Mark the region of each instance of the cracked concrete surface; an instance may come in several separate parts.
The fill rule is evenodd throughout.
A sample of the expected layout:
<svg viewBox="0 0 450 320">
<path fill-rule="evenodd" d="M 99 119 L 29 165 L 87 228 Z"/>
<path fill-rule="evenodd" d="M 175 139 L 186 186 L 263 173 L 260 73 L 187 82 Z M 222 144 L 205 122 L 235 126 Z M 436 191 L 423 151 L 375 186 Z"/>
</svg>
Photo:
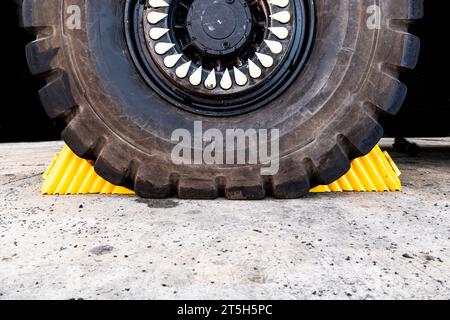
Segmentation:
<svg viewBox="0 0 450 320">
<path fill-rule="evenodd" d="M 94 299 L 217 299 L 303 299 L 326 298 L 336 299 L 383 298 L 405 299 L 410 298 L 450 298 L 450 139 L 418 141 L 424 148 L 421 155 L 413 158 L 393 152 L 394 158 L 403 172 L 404 192 L 375 194 L 316 194 L 297 200 L 281 201 L 270 199 L 258 202 L 155 200 L 144 200 L 126 196 L 40 196 L 39 191 L 42 180 L 41 175 L 53 156 L 61 147 L 62 143 L 16 144 L 0 145 L 0 299 L 69 299 L 73 298 Z"/>
</svg>

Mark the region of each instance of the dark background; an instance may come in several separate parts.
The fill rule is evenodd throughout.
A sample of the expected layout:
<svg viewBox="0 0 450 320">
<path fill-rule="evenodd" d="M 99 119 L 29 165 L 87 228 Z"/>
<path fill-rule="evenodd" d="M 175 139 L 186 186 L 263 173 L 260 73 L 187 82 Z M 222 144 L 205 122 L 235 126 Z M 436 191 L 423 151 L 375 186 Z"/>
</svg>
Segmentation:
<svg viewBox="0 0 450 320">
<path fill-rule="evenodd" d="M 417 70 L 403 74 L 402 79 L 409 87 L 409 93 L 403 109 L 397 117 L 385 122 L 387 135 L 408 137 L 413 136 L 445 136 L 450 134 L 450 35 L 448 15 L 450 11 L 443 7 L 449 1 L 437 1 L 425 0 L 425 18 L 411 26 L 411 31 L 422 38 L 422 49 Z M 16 0 L 2 0 L 3 17 L 0 21 L 2 26 L 2 61 L 1 78 L 2 98 L 0 118 L 0 142 L 39 141 L 60 139 L 61 126 L 55 125 L 47 116 L 40 103 L 37 90 L 46 84 L 42 80 L 31 76 L 26 63 L 24 47 L 27 43 L 33 40 L 33 36 L 29 34 L 19 26 L 18 15 Z"/>
</svg>

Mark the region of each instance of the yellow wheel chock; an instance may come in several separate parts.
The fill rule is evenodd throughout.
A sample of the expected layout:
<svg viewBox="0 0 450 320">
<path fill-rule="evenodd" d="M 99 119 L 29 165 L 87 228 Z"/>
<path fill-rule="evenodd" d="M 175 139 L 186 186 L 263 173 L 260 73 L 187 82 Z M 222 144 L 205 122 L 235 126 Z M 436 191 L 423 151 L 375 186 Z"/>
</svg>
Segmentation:
<svg viewBox="0 0 450 320">
<path fill-rule="evenodd" d="M 64 146 L 61 152 L 57 154 L 44 174 L 44 182 L 42 188 L 42 194 L 47 195 L 70 195 L 93 194 L 109 194 L 132 195 L 135 193 L 128 189 L 112 185 L 102 178 L 97 175 L 91 162 L 78 157 L 70 150 L 68 146 Z M 333 192 L 375 192 L 402 191 L 402 186 L 399 177 L 401 173 L 387 152 L 383 152 L 378 145 L 369 154 L 363 157 L 353 160 L 349 172 L 335 182 L 327 186 L 318 186 L 310 191 L 314 193 Z"/>
</svg>

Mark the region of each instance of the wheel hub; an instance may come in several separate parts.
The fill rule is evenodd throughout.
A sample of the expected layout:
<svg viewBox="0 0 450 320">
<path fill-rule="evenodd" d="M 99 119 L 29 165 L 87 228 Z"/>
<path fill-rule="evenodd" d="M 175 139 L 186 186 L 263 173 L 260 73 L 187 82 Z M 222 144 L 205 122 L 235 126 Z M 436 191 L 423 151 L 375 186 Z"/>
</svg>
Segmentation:
<svg viewBox="0 0 450 320">
<path fill-rule="evenodd" d="M 127 0 L 125 18 L 127 39 L 131 54 L 140 72 L 149 85 L 164 98 L 176 106 L 192 112 L 205 115 L 226 116 L 240 114 L 256 109 L 270 102 L 285 90 L 299 74 L 305 62 L 312 43 L 315 21 L 313 0 L 139 0 Z"/>
<path fill-rule="evenodd" d="M 251 13 L 247 4 L 244 0 L 195 0 L 189 10 L 187 18 L 187 27 L 188 33 L 193 43 L 200 52 L 204 52 L 211 55 L 224 55 L 233 53 L 240 49 L 245 43 L 249 36 L 252 26 L 252 18 Z"/>
</svg>

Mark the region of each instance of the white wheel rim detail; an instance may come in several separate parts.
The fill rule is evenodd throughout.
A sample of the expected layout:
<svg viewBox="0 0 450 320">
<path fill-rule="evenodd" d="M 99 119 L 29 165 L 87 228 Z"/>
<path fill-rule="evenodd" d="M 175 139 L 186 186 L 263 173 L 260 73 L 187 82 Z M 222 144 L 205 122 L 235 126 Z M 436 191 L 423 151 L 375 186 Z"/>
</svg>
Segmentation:
<svg viewBox="0 0 450 320">
<path fill-rule="evenodd" d="M 152 8 L 156 8 L 167 7 L 169 6 L 169 4 L 163 0 L 149 0 L 149 4 Z"/>
<path fill-rule="evenodd" d="M 215 70 L 212 70 L 206 79 L 204 84 L 206 88 L 210 90 L 214 89 L 217 85 Z"/>
<path fill-rule="evenodd" d="M 274 61 L 272 57 L 271 56 L 259 53 L 256 53 L 256 55 L 258 59 L 265 68 L 269 68 L 273 65 Z"/>
<path fill-rule="evenodd" d="M 291 18 L 291 16 L 289 12 L 287 11 L 282 11 L 280 12 L 279 12 L 270 16 L 273 19 L 281 23 L 285 24 L 289 22 Z"/>
<path fill-rule="evenodd" d="M 283 47 L 281 43 L 277 41 L 268 40 L 264 40 L 266 44 L 269 48 L 272 53 L 275 54 L 279 54 L 283 51 Z"/>
<path fill-rule="evenodd" d="M 167 33 L 170 29 L 164 28 L 160 28 L 154 27 L 156 28 L 152 28 L 149 32 L 149 35 L 152 40 L 158 40 Z"/>
<path fill-rule="evenodd" d="M 243 86 L 247 84 L 248 80 L 247 76 L 245 74 L 235 67 L 234 68 L 234 75 L 236 84 L 240 86 Z"/>
<path fill-rule="evenodd" d="M 175 46 L 175 44 L 162 42 L 160 42 L 155 45 L 155 52 L 160 55 L 166 54 L 167 52 Z"/>
<path fill-rule="evenodd" d="M 220 82 L 222 89 L 227 90 L 228 90 L 232 87 L 233 83 L 229 72 L 227 68 L 224 73 Z"/>
<path fill-rule="evenodd" d="M 156 12 L 152 11 L 147 15 L 147 19 L 150 24 L 156 24 L 158 23 L 167 17 L 167 14 L 165 13 Z"/>
<path fill-rule="evenodd" d="M 286 39 L 289 35 L 289 32 L 287 28 L 283 27 L 270 27 L 269 29 L 278 39 L 282 40 Z"/>
<path fill-rule="evenodd" d="M 202 72 L 203 74 L 202 66 L 200 66 L 190 77 L 189 79 L 190 83 L 194 86 L 198 86 L 202 81 Z"/>
<path fill-rule="evenodd" d="M 262 71 L 260 67 L 255 64 L 252 60 L 248 60 L 249 68 L 249 72 L 251 77 L 255 79 L 259 78 L 262 74 Z"/>
<path fill-rule="evenodd" d="M 188 75 L 192 61 L 189 61 L 180 66 L 176 69 L 176 73 L 177 77 L 181 78 L 182 79 L 186 77 Z"/>
<path fill-rule="evenodd" d="M 173 68 L 176 65 L 183 55 L 184 54 L 176 54 L 172 55 L 165 57 L 164 61 L 164 65 L 169 68 Z"/>
<path fill-rule="evenodd" d="M 289 0 L 271 0 L 267 1 L 271 4 L 272 4 L 279 7 L 284 8 L 288 6 L 289 2 Z"/>
</svg>

